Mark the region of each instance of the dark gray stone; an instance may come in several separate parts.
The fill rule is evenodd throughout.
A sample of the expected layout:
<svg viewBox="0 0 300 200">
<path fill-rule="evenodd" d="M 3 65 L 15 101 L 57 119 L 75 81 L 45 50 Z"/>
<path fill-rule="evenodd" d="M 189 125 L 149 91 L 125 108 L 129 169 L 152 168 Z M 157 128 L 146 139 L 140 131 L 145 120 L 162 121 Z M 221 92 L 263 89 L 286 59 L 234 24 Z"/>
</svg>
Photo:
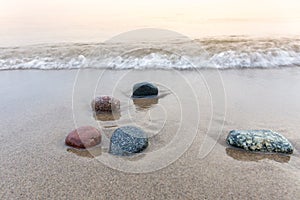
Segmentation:
<svg viewBox="0 0 300 200">
<path fill-rule="evenodd" d="M 158 95 L 158 88 L 154 85 L 150 83 L 146 82 L 141 82 L 143 83 L 138 83 L 133 86 L 133 93 L 132 97 L 136 98 L 145 97 L 154 96 Z"/>
<path fill-rule="evenodd" d="M 142 152 L 143 150 L 147 148 L 148 144 L 148 138 L 145 132 L 139 128 L 132 126 L 126 126 L 118 128 L 114 132 L 110 140 L 110 146 L 109 153 L 116 155 L 127 156 L 125 155 L 130 155 L 136 153 Z"/>
<path fill-rule="evenodd" d="M 289 153 L 289 154 L 293 153 L 293 147 L 292 145 L 285 137 L 278 133 L 274 132 L 270 130 L 233 130 L 231 131 L 230 131 L 228 136 L 226 140 L 228 144 L 237 147 L 242 148 L 249 151 L 272 152 L 285 153 Z"/>
</svg>

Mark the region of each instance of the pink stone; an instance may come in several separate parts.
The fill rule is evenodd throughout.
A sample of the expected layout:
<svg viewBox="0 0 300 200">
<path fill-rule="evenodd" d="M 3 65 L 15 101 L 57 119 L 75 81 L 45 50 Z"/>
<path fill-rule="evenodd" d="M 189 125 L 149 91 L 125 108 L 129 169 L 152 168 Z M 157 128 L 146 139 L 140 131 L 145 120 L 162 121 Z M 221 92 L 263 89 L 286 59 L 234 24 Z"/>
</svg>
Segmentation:
<svg viewBox="0 0 300 200">
<path fill-rule="evenodd" d="M 87 148 L 92 147 L 100 143 L 101 141 L 101 135 L 100 131 L 93 127 L 89 126 L 82 126 L 84 127 L 80 127 L 74 130 L 69 133 L 65 140 L 65 144 L 76 148 Z"/>
<path fill-rule="evenodd" d="M 112 112 L 119 111 L 120 109 L 120 101 L 117 99 L 113 97 L 109 96 L 99 96 L 94 99 L 91 104 L 93 110 L 98 114 L 104 112 Z"/>
</svg>

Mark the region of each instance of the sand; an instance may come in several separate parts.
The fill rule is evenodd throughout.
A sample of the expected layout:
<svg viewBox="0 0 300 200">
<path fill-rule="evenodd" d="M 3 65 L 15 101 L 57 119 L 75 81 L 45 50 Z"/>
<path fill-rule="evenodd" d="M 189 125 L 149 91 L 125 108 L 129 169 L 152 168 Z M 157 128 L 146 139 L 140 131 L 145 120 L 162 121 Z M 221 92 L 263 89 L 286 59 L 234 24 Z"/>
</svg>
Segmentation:
<svg viewBox="0 0 300 200">
<path fill-rule="evenodd" d="M 58 199 L 259 199 L 300 199 L 300 156 L 298 150 L 300 146 L 299 125 L 300 111 L 300 68 L 266 70 L 224 70 L 180 71 L 146 70 L 142 71 L 128 70 L 115 71 L 109 70 L 78 70 L 42 71 L 34 70 L 12 71 L 0 71 L 1 112 L 0 117 L 0 181 L 0 199 L 43 199 L 47 198 Z M 258 129 L 267 128 L 281 133 L 291 141 L 296 151 L 291 155 L 255 154 L 229 147 L 224 140 L 231 129 Z M 109 137 L 116 128 L 124 125 L 135 125 L 143 128 L 150 135 L 150 143 L 148 149 L 140 155 L 127 158 L 108 155 Z M 92 125 L 102 130 L 103 140 L 100 145 L 88 151 L 79 151 L 65 146 L 64 139 L 70 130 L 83 125 Z M 95 94 L 109 94 L 121 99 L 121 112 L 115 121 L 96 121 L 90 107 L 90 102 Z M 133 102 L 130 98 L 132 85 L 140 81 L 150 81 L 156 83 L 161 91 L 158 100 L 147 102 Z"/>
</svg>

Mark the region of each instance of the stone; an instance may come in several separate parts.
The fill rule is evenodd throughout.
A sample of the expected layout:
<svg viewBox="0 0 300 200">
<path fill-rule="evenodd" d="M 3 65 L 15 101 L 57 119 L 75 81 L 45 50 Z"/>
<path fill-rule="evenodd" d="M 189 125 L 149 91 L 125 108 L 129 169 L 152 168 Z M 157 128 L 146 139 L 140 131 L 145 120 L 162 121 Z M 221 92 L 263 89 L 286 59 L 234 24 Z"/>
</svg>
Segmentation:
<svg viewBox="0 0 300 200">
<path fill-rule="evenodd" d="M 145 132 L 139 128 L 132 126 L 125 126 L 119 128 L 114 131 L 110 140 L 110 146 L 109 153 L 113 154 L 114 155 L 126 156 L 141 152 L 147 148 L 148 144 L 148 138 Z"/>
<path fill-rule="evenodd" d="M 158 88 L 154 85 L 150 83 L 146 82 L 142 82 L 140 83 L 136 83 L 133 87 L 133 93 L 132 97 L 135 98 L 147 97 L 152 96 L 157 96 L 158 94 Z"/>
<path fill-rule="evenodd" d="M 292 145 L 285 137 L 278 133 L 270 130 L 233 130 L 229 132 L 229 133 L 226 140 L 228 144 L 239 148 L 242 148 L 248 151 L 270 152 L 281 153 L 286 153 L 290 154 L 293 153 L 293 147 Z"/>
<path fill-rule="evenodd" d="M 117 99 L 113 97 L 109 96 L 99 96 L 94 99 L 91 104 L 93 111 L 95 111 L 97 115 L 98 114 L 105 113 L 118 112 L 120 109 L 120 101 Z"/>
<path fill-rule="evenodd" d="M 74 130 L 69 133 L 65 140 L 65 144 L 72 147 L 79 148 L 87 148 L 92 147 L 100 143 L 101 141 L 101 135 L 100 131 L 93 127 L 89 126 L 82 126 L 84 127 L 80 127 Z"/>
</svg>

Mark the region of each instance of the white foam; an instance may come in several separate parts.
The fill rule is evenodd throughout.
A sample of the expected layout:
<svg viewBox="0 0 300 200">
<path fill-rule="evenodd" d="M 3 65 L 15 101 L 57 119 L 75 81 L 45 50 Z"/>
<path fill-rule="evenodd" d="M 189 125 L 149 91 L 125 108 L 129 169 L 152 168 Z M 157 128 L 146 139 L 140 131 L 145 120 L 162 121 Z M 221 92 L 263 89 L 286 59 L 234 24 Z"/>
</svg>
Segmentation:
<svg viewBox="0 0 300 200">
<path fill-rule="evenodd" d="M 292 51 L 278 50 L 274 52 L 247 52 L 225 51 L 214 55 L 210 58 L 210 62 L 219 68 L 270 68 L 288 66 L 292 67 L 300 65 L 300 53 Z"/>
<path fill-rule="evenodd" d="M 162 43 L 153 45 L 151 44 L 134 44 L 130 46 L 121 43 L 115 44 L 82 44 L 38 45 L 29 47 L 11 48 L 0 48 L 0 70 L 29 69 L 40 69 L 44 70 L 57 69 L 101 68 L 120 69 L 144 69 L 148 68 L 155 69 L 182 69 L 205 68 L 217 68 L 221 69 L 234 68 L 259 68 L 290 67 L 300 66 L 300 40 L 295 38 L 271 39 L 235 38 L 208 38 L 204 39 L 191 41 L 187 43 Z M 184 53 L 181 50 L 192 43 L 196 43 L 198 47 L 194 47 Z"/>
</svg>

